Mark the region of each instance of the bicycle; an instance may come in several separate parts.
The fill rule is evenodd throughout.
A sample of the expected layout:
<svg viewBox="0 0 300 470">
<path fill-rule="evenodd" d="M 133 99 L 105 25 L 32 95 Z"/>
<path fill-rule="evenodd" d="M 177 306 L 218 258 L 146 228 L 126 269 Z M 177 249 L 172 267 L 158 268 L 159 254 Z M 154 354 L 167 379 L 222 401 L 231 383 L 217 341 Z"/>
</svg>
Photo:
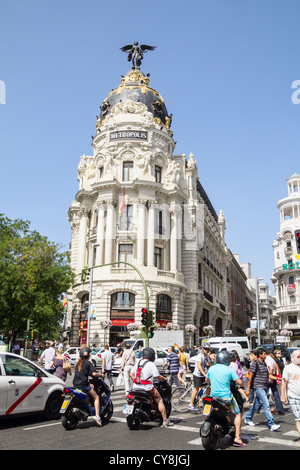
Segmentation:
<svg viewBox="0 0 300 470">
<path fill-rule="evenodd" d="M 194 385 L 190 376 L 185 376 L 185 380 L 192 383 L 185 388 L 184 386 L 176 387 L 172 393 L 171 401 L 172 407 L 175 411 L 180 412 L 189 412 L 189 405 L 191 401 L 191 397 L 194 387 Z M 207 392 L 210 386 L 206 385 L 200 389 L 195 398 L 194 403 L 195 407 L 199 406 L 199 402 L 203 399 L 202 398 Z"/>
</svg>

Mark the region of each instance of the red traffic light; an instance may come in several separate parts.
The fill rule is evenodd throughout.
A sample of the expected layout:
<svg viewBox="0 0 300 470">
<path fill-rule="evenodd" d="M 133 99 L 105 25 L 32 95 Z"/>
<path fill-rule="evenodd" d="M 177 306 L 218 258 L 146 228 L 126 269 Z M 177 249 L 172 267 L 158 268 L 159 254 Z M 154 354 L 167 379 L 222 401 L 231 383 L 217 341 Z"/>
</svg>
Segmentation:
<svg viewBox="0 0 300 470">
<path fill-rule="evenodd" d="M 148 312 L 147 308 L 142 308 L 141 311 L 142 313 L 147 314 Z"/>
</svg>

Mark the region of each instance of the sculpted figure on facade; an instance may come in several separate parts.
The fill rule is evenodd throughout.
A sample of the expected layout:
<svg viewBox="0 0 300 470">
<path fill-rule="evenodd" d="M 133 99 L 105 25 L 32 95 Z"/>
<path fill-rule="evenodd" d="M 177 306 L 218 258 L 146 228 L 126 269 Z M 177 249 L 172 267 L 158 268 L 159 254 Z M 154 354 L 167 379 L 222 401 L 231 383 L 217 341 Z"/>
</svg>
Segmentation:
<svg viewBox="0 0 300 470">
<path fill-rule="evenodd" d="M 180 171 L 180 167 L 178 163 L 177 163 L 173 160 L 169 160 L 168 163 L 166 171 L 165 180 L 166 187 L 171 187 L 178 183 L 179 179 Z"/>
</svg>

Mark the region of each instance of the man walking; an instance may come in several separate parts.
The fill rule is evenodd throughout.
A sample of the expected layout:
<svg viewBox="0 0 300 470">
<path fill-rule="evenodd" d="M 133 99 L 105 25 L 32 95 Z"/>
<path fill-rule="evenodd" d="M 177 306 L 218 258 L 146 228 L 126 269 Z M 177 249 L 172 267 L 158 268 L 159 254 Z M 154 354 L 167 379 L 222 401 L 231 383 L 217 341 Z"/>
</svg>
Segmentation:
<svg viewBox="0 0 300 470">
<path fill-rule="evenodd" d="M 198 392 L 202 387 L 206 385 L 205 381 L 208 368 L 211 364 L 209 355 L 210 347 L 204 344 L 202 348 L 202 352 L 197 355 L 194 359 L 194 362 L 196 362 L 194 372 L 193 371 L 194 388 L 191 396 L 191 400 L 189 406 L 189 411 L 198 411 L 198 408 L 194 406 L 194 401 Z"/>
<path fill-rule="evenodd" d="M 170 376 L 169 383 L 172 387 L 173 382 L 176 382 L 175 383 L 178 388 L 181 384 L 178 378 L 178 374 L 180 366 L 180 362 L 178 354 L 175 353 L 174 348 L 173 346 L 172 346 L 168 348 L 168 354 L 169 354 L 164 365 L 163 364 L 162 371 L 169 363 L 170 372 Z"/>
<path fill-rule="evenodd" d="M 43 360 L 45 360 L 45 365 L 44 367 L 45 371 L 51 374 L 54 374 L 55 370 L 54 364 L 50 369 L 50 364 L 55 356 L 56 354 L 56 352 L 54 346 L 55 343 L 54 342 L 50 342 L 49 347 L 46 348 L 40 357 L 40 362 L 41 366 L 43 364 Z"/>
<path fill-rule="evenodd" d="M 269 373 L 268 367 L 265 361 L 267 354 L 266 350 L 261 347 L 256 350 L 257 354 L 257 359 L 250 364 L 249 379 L 246 394 L 248 397 L 250 394 L 250 388 L 253 387 L 255 391 L 256 395 L 254 403 L 252 407 L 247 414 L 245 418 L 245 423 L 251 426 L 255 426 L 252 419 L 256 411 L 262 406 L 265 414 L 270 431 L 275 431 L 279 429 L 280 425 L 275 424 L 273 416 L 271 412 L 267 395 L 269 386 L 268 379 L 277 380 L 277 377 Z"/>
<path fill-rule="evenodd" d="M 290 406 L 295 418 L 296 423 L 296 427 L 299 435 L 300 435 L 300 349 L 297 349 L 292 352 L 292 363 L 288 365 L 284 368 L 282 377 L 281 394 L 281 399 L 282 403 L 286 403 L 288 399 Z M 298 442 L 300 445 L 300 436 Z"/>
<path fill-rule="evenodd" d="M 114 357 L 113 353 L 109 350 L 109 346 L 107 343 L 104 347 L 104 352 L 101 354 L 102 358 L 102 374 L 107 375 L 108 380 L 110 384 L 111 391 L 113 392 L 114 390 L 114 386 L 112 378 L 112 365 L 114 362 Z"/>
</svg>

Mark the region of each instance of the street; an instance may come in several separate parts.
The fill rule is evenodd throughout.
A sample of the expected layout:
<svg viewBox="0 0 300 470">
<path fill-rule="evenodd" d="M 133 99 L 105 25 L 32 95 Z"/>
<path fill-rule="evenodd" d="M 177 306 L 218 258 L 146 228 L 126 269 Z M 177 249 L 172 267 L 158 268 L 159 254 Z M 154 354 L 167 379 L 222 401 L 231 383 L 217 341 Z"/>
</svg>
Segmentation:
<svg viewBox="0 0 300 470">
<path fill-rule="evenodd" d="M 133 451 L 131 456 L 138 456 L 137 450 L 142 451 L 142 455 L 147 455 L 145 451 L 153 451 L 148 455 L 152 456 L 160 452 L 166 452 L 171 455 L 173 451 L 179 451 L 181 456 L 190 454 L 192 456 L 196 450 L 203 450 L 199 433 L 199 428 L 204 419 L 201 411 L 197 412 L 179 413 L 172 411 L 171 420 L 175 423 L 174 427 L 166 429 L 151 423 L 142 425 L 138 431 L 130 431 L 127 426 L 125 417 L 122 412 L 125 401 L 123 387 L 117 387 L 112 396 L 114 407 L 114 413 L 112 418 L 106 426 L 99 429 L 91 418 L 86 422 L 81 422 L 75 431 L 66 431 L 59 421 L 46 421 L 39 415 L 23 417 L 14 417 L 0 421 L 0 450 L 106 450 L 105 459 L 121 458 L 122 454 L 116 451 Z M 250 427 L 243 422 L 241 437 L 248 445 L 244 449 L 233 447 L 229 435 L 218 442 L 217 450 L 300 450 L 300 446 L 296 442 L 299 438 L 292 413 L 286 406 L 286 414 L 282 416 L 275 415 L 275 423 L 281 425 L 280 431 L 270 432 L 263 412 L 254 416 L 255 427 Z M 68 375 L 67 384 L 71 384 L 72 379 Z M 246 405 L 245 410 L 248 410 L 250 405 Z M 139 466 L 138 460 L 134 463 Z M 120 460 L 114 462 L 121 464 Z"/>
</svg>

